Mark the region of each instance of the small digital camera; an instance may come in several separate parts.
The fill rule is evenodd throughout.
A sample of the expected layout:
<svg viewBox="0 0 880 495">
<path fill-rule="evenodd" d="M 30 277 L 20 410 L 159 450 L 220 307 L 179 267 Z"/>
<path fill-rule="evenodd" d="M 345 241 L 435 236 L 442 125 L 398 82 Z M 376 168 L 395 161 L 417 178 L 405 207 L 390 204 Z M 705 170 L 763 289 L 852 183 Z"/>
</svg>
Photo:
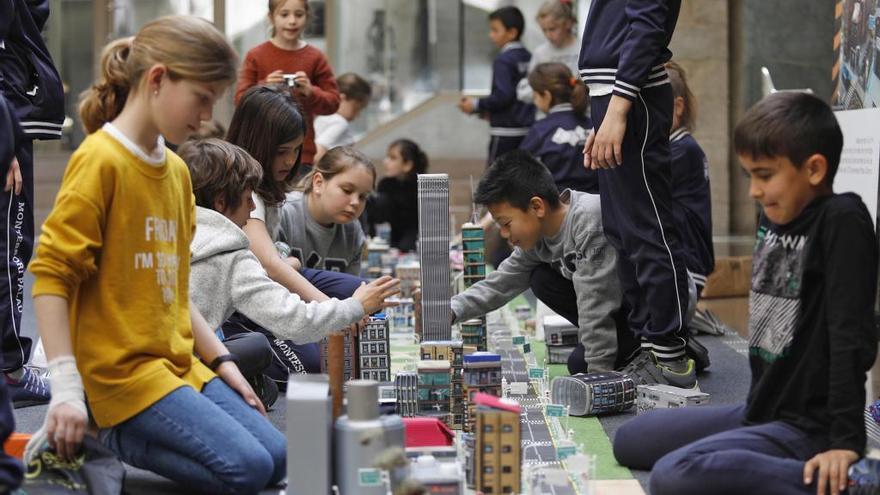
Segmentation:
<svg viewBox="0 0 880 495">
<path fill-rule="evenodd" d="M 296 75 L 294 74 L 283 74 L 282 76 L 284 79 L 286 83 L 290 88 L 294 88 L 299 86 L 299 84 L 296 79 Z"/>
</svg>

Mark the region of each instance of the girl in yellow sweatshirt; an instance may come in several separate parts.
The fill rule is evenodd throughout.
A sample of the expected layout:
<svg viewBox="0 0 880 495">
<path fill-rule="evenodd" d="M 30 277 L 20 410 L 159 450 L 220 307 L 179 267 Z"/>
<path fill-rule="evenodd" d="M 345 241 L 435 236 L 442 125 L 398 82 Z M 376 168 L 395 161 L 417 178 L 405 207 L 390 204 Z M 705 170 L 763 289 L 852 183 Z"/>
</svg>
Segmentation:
<svg viewBox="0 0 880 495">
<path fill-rule="evenodd" d="M 286 460 L 284 436 L 267 421 L 263 408 L 226 349 L 188 299 L 190 244 L 195 227 L 194 204 L 189 173 L 180 158 L 164 146 L 164 139 L 180 144 L 212 116 L 212 106 L 235 77 L 236 55 L 221 33 L 206 21 L 193 17 L 165 17 L 145 25 L 135 37 L 112 42 L 102 54 L 102 78 L 84 97 L 79 110 L 89 135 L 70 159 L 54 208 L 43 227 L 35 260 L 30 267 L 36 278 L 33 293 L 38 325 L 48 355 L 52 396 L 42 434 L 62 458 L 74 455 L 86 431 L 85 393 L 102 441 L 129 464 L 155 472 L 198 491 L 213 493 L 254 493 L 283 479 Z"/>
</svg>

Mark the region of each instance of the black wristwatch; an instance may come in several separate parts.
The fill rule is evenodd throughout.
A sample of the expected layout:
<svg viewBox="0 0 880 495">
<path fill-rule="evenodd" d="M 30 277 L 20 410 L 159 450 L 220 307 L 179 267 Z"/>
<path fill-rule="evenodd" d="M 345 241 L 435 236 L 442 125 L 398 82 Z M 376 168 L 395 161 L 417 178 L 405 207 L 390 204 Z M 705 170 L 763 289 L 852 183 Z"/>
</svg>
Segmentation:
<svg viewBox="0 0 880 495">
<path fill-rule="evenodd" d="M 209 369 L 215 372 L 221 364 L 225 362 L 233 362 L 237 364 L 240 362 L 239 357 L 232 353 L 229 353 L 218 356 L 209 364 Z"/>
</svg>

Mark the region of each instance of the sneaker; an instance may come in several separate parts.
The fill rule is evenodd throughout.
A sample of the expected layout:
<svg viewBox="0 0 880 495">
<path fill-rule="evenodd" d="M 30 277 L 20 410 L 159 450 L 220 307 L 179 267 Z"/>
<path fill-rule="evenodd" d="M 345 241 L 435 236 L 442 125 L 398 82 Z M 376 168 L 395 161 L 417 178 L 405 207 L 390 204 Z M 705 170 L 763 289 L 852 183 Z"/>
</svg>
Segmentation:
<svg viewBox="0 0 880 495">
<path fill-rule="evenodd" d="M 848 488 L 847 493 L 851 495 L 875 495 L 880 494 L 880 460 L 869 458 L 864 458 L 851 466 L 848 473 L 849 477 Z"/>
<path fill-rule="evenodd" d="M 14 408 L 20 408 L 44 404 L 50 401 L 51 395 L 47 377 L 39 373 L 36 369 L 26 366 L 22 368 L 22 375 L 19 379 L 15 379 L 6 373 L 6 385 L 13 403 Z"/>
<path fill-rule="evenodd" d="M 279 394 L 279 390 L 277 385 L 274 380 L 262 374 L 260 374 L 255 377 L 249 378 L 248 381 L 251 385 L 254 391 L 260 399 L 263 404 L 264 408 L 268 411 L 272 405 L 276 402 Z"/>
<path fill-rule="evenodd" d="M 694 361 L 689 358 L 683 358 L 679 360 L 666 363 L 659 362 L 653 351 L 642 351 L 631 363 L 620 371 L 628 376 L 638 385 L 646 385 L 663 384 L 690 389 L 696 387 L 697 383 L 696 376 L 696 367 Z"/>
<path fill-rule="evenodd" d="M 709 353 L 706 347 L 701 344 L 694 336 L 690 336 L 686 345 L 686 355 L 695 362 L 697 372 L 701 372 L 710 366 L 711 362 L 710 363 Z"/>
</svg>

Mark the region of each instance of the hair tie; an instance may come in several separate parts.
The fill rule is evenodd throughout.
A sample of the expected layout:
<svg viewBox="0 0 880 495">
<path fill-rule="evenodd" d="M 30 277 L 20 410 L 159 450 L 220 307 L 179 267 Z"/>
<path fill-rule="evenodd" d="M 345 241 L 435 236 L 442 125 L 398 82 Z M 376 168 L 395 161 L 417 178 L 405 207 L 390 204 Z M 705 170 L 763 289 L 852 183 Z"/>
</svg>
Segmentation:
<svg viewBox="0 0 880 495">
<path fill-rule="evenodd" d="M 578 83 L 578 78 L 574 76 L 571 76 L 569 80 L 569 85 L 570 83 L 571 87 L 576 87 Z"/>
</svg>

